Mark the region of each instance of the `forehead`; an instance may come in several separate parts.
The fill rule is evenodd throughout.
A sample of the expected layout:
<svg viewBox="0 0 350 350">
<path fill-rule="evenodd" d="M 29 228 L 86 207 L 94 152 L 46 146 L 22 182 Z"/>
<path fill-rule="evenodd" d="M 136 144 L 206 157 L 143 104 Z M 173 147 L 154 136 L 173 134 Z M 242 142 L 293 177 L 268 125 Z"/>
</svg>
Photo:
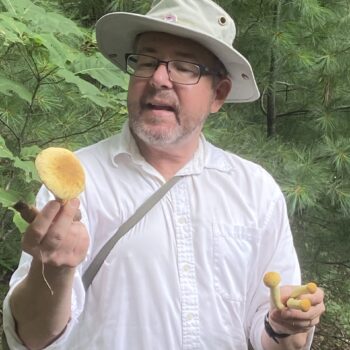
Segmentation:
<svg viewBox="0 0 350 350">
<path fill-rule="evenodd" d="M 207 49 L 195 41 L 165 33 L 157 32 L 147 32 L 139 35 L 136 40 L 135 46 L 138 53 L 144 53 L 155 54 L 163 56 L 167 56 L 172 58 L 195 59 L 198 61 L 209 63 L 213 62 L 215 56 Z"/>
</svg>

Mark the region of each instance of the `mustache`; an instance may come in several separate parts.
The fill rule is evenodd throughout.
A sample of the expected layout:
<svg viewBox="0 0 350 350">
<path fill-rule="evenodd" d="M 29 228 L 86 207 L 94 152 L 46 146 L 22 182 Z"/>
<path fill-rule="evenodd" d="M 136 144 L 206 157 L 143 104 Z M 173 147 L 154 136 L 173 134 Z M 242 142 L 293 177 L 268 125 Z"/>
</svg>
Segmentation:
<svg viewBox="0 0 350 350">
<path fill-rule="evenodd" d="M 176 96 L 173 92 L 164 90 L 157 90 L 153 89 L 155 90 L 149 91 L 142 96 L 140 100 L 140 104 L 142 108 L 147 108 L 148 104 L 149 106 L 150 101 L 155 100 L 166 101 L 166 104 L 170 106 L 174 111 L 176 116 L 177 121 L 180 125 L 180 122 L 178 116 L 180 112 L 180 105 Z"/>
</svg>

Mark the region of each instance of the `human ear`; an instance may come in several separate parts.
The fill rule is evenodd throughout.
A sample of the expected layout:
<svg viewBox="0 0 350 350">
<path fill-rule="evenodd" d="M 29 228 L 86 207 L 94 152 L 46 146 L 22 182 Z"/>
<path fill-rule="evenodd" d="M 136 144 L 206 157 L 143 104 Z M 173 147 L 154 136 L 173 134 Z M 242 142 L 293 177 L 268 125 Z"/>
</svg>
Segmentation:
<svg viewBox="0 0 350 350">
<path fill-rule="evenodd" d="M 221 107 L 224 103 L 232 87 L 232 83 L 230 79 L 228 78 L 222 78 L 215 84 L 214 89 L 214 96 L 213 101 L 211 107 L 211 113 L 216 113 Z"/>
</svg>

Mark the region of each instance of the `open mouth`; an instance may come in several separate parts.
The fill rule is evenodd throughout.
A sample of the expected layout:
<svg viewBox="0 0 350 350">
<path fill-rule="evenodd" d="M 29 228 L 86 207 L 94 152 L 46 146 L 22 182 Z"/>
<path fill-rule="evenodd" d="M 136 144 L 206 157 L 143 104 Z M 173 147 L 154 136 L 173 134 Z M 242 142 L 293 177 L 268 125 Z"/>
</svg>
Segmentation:
<svg viewBox="0 0 350 350">
<path fill-rule="evenodd" d="M 147 103 L 146 106 L 148 109 L 157 110 L 162 110 L 166 111 L 175 112 L 175 108 L 169 105 L 158 105 L 158 104 L 156 105 L 151 103 Z"/>
</svg>

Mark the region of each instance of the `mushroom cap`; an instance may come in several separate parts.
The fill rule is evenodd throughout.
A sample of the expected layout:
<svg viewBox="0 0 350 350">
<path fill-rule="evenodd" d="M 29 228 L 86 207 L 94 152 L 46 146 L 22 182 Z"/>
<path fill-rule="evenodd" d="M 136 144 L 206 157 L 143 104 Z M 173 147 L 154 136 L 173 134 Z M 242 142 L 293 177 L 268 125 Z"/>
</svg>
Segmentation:
<svg viewBox="0 0 350 350">
<path fill-rule="evenodd" d="M 264 276 L 263 280 L 265 285 L 270 288 L 278 286 L 281 281 L 281 277 L 279 273 L 277 272 L 267 272 Z"/>
<path fill-rule="evenodd" d="M 85 176 L 83 168 L 79 160 L 74 153 L 64 148 L 50 147 L 45 149 L 38 154 L 35 161 L 35 165 L 41 180 L 48 189 L 58 198 L 62 200 L 67 200 L 75 198 L 84 190 L 85 184 Z"/>
<path fill-rule="evenodd" d="M 311 301 L 308 299 L 304 299 L 300 300 L 300 307 L 303 312 L 307 312 L 311 307 Z"/>
<path fill-rule="evenodd" d="M 317 290 L 317 284 L 313 283 L 314 282 L 309 282 L 307 285 L 308 292 L 312 294 L 316 292 Z"/>
</svg>

